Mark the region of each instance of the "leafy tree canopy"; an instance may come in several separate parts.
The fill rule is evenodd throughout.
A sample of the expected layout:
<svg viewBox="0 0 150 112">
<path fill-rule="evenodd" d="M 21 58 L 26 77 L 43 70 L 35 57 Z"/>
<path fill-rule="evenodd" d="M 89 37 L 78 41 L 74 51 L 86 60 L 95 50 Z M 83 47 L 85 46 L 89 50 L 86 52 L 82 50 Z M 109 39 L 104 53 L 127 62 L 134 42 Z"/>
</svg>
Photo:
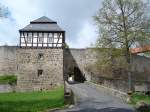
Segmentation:
<svg viewBox="0 0 150 112">
<path fill-rule="evenodd" d="M 124 49 L 127 60 L 127 62 L 130 62 L 129 56 L 130 58 L 130 52 L 129 50 L 131 46 L 137 44 L 135 43 L 150 42 L 150 19 L 145 19 L 144 12 L 145 12 L 144 7 L 144 2 L 143 4 L 142 0 L 104 0 L 102 6 L 95 16 L 94 17 L 95 22 L 98 28 L 99 33 L 99 37 L 96 44 L 97 47 L 103 47 L 116 48 L 120 48 Z"/>
</svg>

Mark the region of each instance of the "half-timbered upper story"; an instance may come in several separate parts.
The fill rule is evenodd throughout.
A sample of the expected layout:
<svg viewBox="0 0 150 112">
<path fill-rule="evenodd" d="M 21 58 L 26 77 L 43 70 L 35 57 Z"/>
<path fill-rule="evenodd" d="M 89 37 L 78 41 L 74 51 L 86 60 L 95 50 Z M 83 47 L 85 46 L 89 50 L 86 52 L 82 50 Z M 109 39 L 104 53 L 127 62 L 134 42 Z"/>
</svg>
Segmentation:
<svg viewBox="0 0 150 112">
<path fill-rule="evenodd" d="M 57 24 L 58 23 L 44 16 L 40 18 L 30 22 L 30 24 L 25 27 L 24 28 L 19 30 L 20 34 L 20 47 L 33 48 L 63 48 L 63 47 L 65 44 L 65 31 L 60 28 Z"/>
</svg>

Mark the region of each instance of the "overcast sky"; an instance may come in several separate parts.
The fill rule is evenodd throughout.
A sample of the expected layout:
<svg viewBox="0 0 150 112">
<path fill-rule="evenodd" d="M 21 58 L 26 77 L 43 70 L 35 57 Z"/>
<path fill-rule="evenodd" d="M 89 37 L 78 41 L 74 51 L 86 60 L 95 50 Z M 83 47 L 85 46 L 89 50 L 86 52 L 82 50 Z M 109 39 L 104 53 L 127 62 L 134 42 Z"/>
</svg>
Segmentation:
<svg viewBox="0 0 150 112">
<path fill-rule="evenodd" d="M 78 48 L 82 48 L 90 46 L 90 44 L 95 42 L 97 36 L 96 31 L 96 30 L 92 16 L 96 13 L 99 8 L 100 8 L 102 0 L 0 0 L 0 4 L 4 5 L 9 8 L 8 9 L 10 12 L 10 17 L 7 19 L 0 19 L 0 44 L 2 45 L 6 44 L 11 45 L 16 45 L 20 42 L 18 42 L 19 38 L 19 34 L 18 30 L 26 26 L 29 22 L 38 18 L 42 16 L 46 16 L 53 20 L 58 22 L 59 26 L 66 31 L 66 40 L 70 47 Z"/>
</svg>

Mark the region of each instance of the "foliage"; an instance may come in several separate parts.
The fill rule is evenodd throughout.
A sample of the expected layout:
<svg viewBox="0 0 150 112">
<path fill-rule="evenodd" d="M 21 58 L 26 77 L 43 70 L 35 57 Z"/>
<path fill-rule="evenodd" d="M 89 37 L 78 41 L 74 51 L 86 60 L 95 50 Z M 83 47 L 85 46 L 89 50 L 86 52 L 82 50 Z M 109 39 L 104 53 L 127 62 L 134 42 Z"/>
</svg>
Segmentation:
<svg viewBox="0 0 150 112">
<path fill-rule="evenodd" d="M 94 54 L 94 56 L 96 56 L 96 59 L 95 62 L 92 64 L 91 63 L 88 63 L 86 64 L 86 67 L 85 67 L 87 71 L 90 73 L 91 72 L 95 74 L 100 75 L 105 77 L 111 77 L 114 76 L 114 73 L 115 73 L 115 76 L 117 76 L 119 78 L 119 77 L 123 77 L 123 75 L 125 75 L 127 70 L 127 63 L 126 64 L 125 58 L 122 53 L 123 52 L 122 49 L 116 49 L 116 48 L 114 48 L 112 49 L 112 48 L 94 48 L 94 49 L 93 48 L 91 54 Z M 117 74 L 120 74 L 120 76 L 119 77 L 117 76 Z M 124 73 L 124 74 L 121 74 L 121 73 Z M 116 72 L 118 72 L 116 73 Z M 95 52 L 95 53 L 94 52 Z M 112 53 L 113 52 L 113 53 Z"/>
<path fill-rule="evenodd" d="M 123 54 L 123 50 L 122 49 L 112 48 L 108 48 L 102 51 L 101 48 L 97 53 L 102 56 L 100 57 L 102 58 L 98 58 L 98 61 L 97 59 L 96 64 L 98 68 L 102 68 L 105 67 L 106 69 L 111 68 L 113 71 L 113 68 L 124 68 L 124 69 L 126 68 L 128 64 L 126 63 L 125 58 Z"/>
<path fill-rule="evenodd" d="M 36 92 L 14 93 L 0 93 L 0 112 L 37 112 L 42 111 L 42 112 L 52 108 L 61 107 L 65 106 L 64 105 L 64 92 L 62 87 L 60 87 L 53 90 L 42 92 Z"/>
<path fill-rule="evenodd" d="M 100 65 L 101 64 L 113 64 L 113 62 L 115 58 L 119 58 L 119 57 L 123 56 L 123 50 L 122 49 L 114 48 L 105 48 L 101 49 L 103 48 L 99 48 L 95 51 L 99 54 L 97 55 L 101 55 L 101 59 L 99 58 L 98 57 L 98 61 L 101 61 Z"/>
<path fill-rule="evenodd" d="M 99 34 L 99 37 L 96 43 L 96 47 L 98 48 L 105 47 L 103 48 L 107 48 L 111 49 L 109 50 L 105 53 L 104 52 L 103 61 L 101 59 L 97 61 L 97 64 L 100 70 L 105 64 L 104 70 L 105 68 L 106 74 L 107 72 L 107 68 L 109 68 L 112 75 L 117 76 L 124 76 L 128 77 L 128 82 L 129 90 L 131 90 L 131 80 L 132 76 L 131 67 L 132 60 L 131 59 L 130 48 L 138 43 L 139 44 L 146 42 L 150 42 L 150 27 L 149 29 L 150 23 L 150 18 L 145 18 L 144 12 L 145 13 L 143 1 L 141 0 L 104 0 L 102 6 L 95 16 L 94 17 L 95 22 L 97 26 Z M 120 50 L 119 52 L 114 48 L 119 48 Z M 100 63 L 104 61 L 104 64 Z"/>
<path fill-rule="evenodd" d="M 68 49 L 69 49 L 69 46 L 66 42 L 65 44 L 65 48 Z"/>
<path fill-rule="evenodd" d="M 150 96 L 149 95 L 137 94 L 133 94 L 131 98 L 132 98 L 131 101 L 133 102 L 131 102 L 134 106 L 137 102 L 141 101 L 145 101 L 143 102 L 150 104 Z"/>
<path fill-rule="evenodd" d="M 0 84 L 8 84 L 13 85 L 17 83 L 17 76 L 13 75 L 2 75 L 4 76 L 0 76 Z"/>
<path fill-rule="evenodd" d="M 126 61 L 129 63 L 130 63 L 130 53 L 129 49 L 131 46 L 136 44 L 136 42 L 149 41 L 150 41 L 149 34 L 150 34 L 147 30 L 149 29 L 149 22 L 150 20 L 146 19 L 144 19 L 144 5 L 142 1 L 143 0 L 104 0 L 102 6 L 102 7 L 94 17 L 94 19 L 98 28 L 99 33 L 99 37 L 96 44 L 97 47 L 114 48 L 120 48 L 125 52 L 123 52 L 126 57 Z"/>
</svg>

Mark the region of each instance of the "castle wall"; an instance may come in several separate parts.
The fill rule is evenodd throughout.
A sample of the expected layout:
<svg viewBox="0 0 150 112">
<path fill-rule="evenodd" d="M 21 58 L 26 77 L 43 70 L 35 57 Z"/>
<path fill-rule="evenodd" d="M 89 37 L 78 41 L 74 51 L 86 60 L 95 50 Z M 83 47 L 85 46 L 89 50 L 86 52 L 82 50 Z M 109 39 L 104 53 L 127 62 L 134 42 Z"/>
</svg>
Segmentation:
<svg viewBox="0 0 150 112">
<path fill-rule="evenodd" d="M 26 49 L 20 48 L 13 46 L 1 46 L 0 49 L 0 75 L 9 75 L 13 74 L 18 75 L 18 78 L 17 87 L 19 91 L 46 90 L 54 87 L 58 85 L 62 85 L 63 83 L 63 68 L 64 66 L 64 71 L 65 79 L 67 79 L 69 73 L 74 74 L 74 72 L 76 72 L 75 68 L 79 69 L 80 70 L 76 73 L 77 77 L 81 77 L 82 76 L 86 78 L 86 80 L 90 81 L 91 79 L 96 81 L 100 81 L 101 77 L 105 75 L 106 74 L 97 74 L 101 76 L 100 77 L 96 77 L 94 72 L 87 69 L 87 66 L 90 65 L 94 64 L 96 62 L 97 58 L 103 58 L 99 52 L 98 54 L 91 49 L 66 49 L 63 53 L 63 49 Z M 141 79 L 146 81 L 150 81 L 150 68 L 149 70 L 150 64 L 150 58 L 148 58 L 141 56 L 134 56 L 134 57 L 132 61 L 133 64 L 132 69 L 132 74 L 134 78 L 135 81 Z M 118 78 L 117 74 L 114 78 Z M 43 54 L 40 57 L 39 54 Z M 77 75 L 80 73 L 82 75 Z M 114 81 L 115 83 L 118 79 Z M 104 83 L 106 84 L 105 87 L 108 83 Z M 64 52 L 64 56 L 63 58 L 63 54 Z M 90 77 L 93 76 L 92 78 Z M 110 85 L 109 83 L 108 86 Z"/>
<path fill-rule="evenodd" d="M 65 74 L 67 75 L 70 70 L 73 72 L 75 72 L 74 69 L 76 67 L 80 69 L 81 73 L 81 75 L 85 77 L 86 80 L 90 81 L 91 79 L 91 74 L 89 74 L 89 73 L 86 69 L 87 65 L 92 64 L 94 64 L 95 63 L 97 59 L 97 55 L 96 53 L 91 51 L 91 49 L 74 49 L 70 48 L 72 49 L 66 49 L 65 52 L 64 58 L 65 62 L 64 60 L 65 65 L 64 63 L 65 67 Z"/>
<path fill-rule="evenodd" d="M 17 47 L 15 46 L 0 46 L 0 75 L 15 75 L 16 73 L 16 53 Z"/>
<path fill-rule="evenodd" d="M 94 65 L 98 58 L 99 59 L 103 59 L 103 53 L 97 53 L 96 50 L 90 49 L 91 48 L 87 49 L 69 49 L 65 51 L 65 58 L 64 56 L 65 63 L 66 75 L 68 70 L 69 71 L 70 68 L 73 67 L 77 66 L 81 71 L 84 76 L 85 74 L 85 76 L 87 80 L 91 80 L 91 72 L 94 72 L 94 70 L 90 71 L 88 71 L 88 66 L 90 65 Z M 142 78 L 146 80 L 148 80 L 150 78 L 150 68 L 149 70 L 150 64 L 150 58 L 145 57 L 143 56 L 133 55 L 132 64 L 132 70 L 134 77 L 140 77 L 138 78 L 137 79 L 137 80 Z M 124 57 L 119 57 L 117 61 L 119 61 Z M 105 74 L 98 74 L 104 76 L 108 74 L 103 73 Z M 115 78 L 117 78 L 118 75 L 117 74 Z M 122 75 L 120 74 L 119 74 L 120 76 Z M 92 69 L 94 69 L 93 67 Z M 124 74 L 126 74 L 125 72 Z"/>
<path fill-rule="evenodd" d="M 59 86 L 63 84 L 63 50 L 61 49 L 23 49 L 21 48 L 17 50 L 17 55 L 18 81 L 17 83 L 19 92 L 20 91 L 32 91 L 47 90 L 56 86 Z"/>
<path fill-rule="evenodd" d="M 109 68 L 105 68 L 102 73 L 96 72 L 93 70 L 97 67 L 93 67 L 89 69 L 90 68 L 86 68 L 90 65 L 94 65 L 98 58 L 99 59 L 103 59 L 103 55 L 102 53 L 98 53 L 94 50 L 90 49 L 69 49 L 65 51 L 65 72 L 67 76 L 71 68 L 72 72 L 76 72 L 72 69 L 77 66 L 80 70 L 82 73 L 82 74 L 86 79 L 86 80 L 94 82 L 110 88 L 116 89 L 125 92 L 127 92 L 129 87 L 128 83 L 129 84 L 127 71 L 121 70 L 113 71 L 109 71 Z M 150 87 L 150 68 L 149 70 L 150 64 L 150 58 L 145 57 L 136 55 L 134 55 L 132 61 L 132 86 L 134 90 L 135 86 L 142 85 L 146 85 L 149 89 Z M 117 57 L 117 61 L 120 61 L 121 58 L 124 58 L 122 57 L 118 58 Z M 106 74 L 109 73 L 111 74 Z"/>
</svg>

